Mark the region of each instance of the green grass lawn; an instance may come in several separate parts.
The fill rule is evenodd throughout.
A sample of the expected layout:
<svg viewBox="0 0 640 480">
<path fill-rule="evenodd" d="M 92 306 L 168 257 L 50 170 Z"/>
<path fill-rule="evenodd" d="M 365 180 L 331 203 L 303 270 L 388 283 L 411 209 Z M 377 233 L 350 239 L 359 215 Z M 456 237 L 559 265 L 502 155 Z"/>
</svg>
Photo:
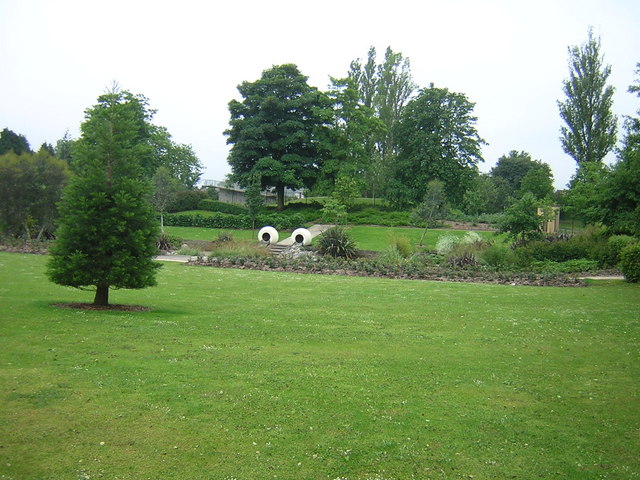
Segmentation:
<svg viewBox="0 0 640 480">
<path fill-rule="evenodd" d="M 167 226 L 163 227 L 166 233 L 177 236 L 184 240 L 203 241 L 215 241 L 221 233 L 230 233 L 236 240 L 254 240 L 258 243 L 258 233 L 259 229 L 253 230 L 240 230 L 218 229 L 212 228 L 190 227 Z"/>
<path fill-rule="evenodd" d="M 412 245 L 418 245 L 424 229 L 419 228 L 401 227 L 349 226 L 348 230 L 356 244 L 357 248 L 364 250 L 383 251 L 389 246 L 392 238 L 403 236 L 408 238 Z M 231 230 L 189 227 L 182 227 L 166 226 L 165 231 L 171 235 L 175 235 L 185 240 L 204 241 L 214 241 L 221 232 L 231 233 L 236 240 L 257 240 L 258 230 Z M 463 237 L 467 231 L 455 230 L 441 230 L 429 229 L 425 237 L 424 244 L 426 249 L 435 249 L 437 241 L 441 236 L 450 234 Z M 494 240 L 504 236 L 497 236 L 492 232 L 477 231 L 486 240 Z M 291 231 L 279 231 L 281 241 L 290 235 Z"/>
<path fill-rule="evenodd" d="M 349 479 L 501 479 L 505 478 L 628 479 L 640 477 L 640 287 L 619 282 L 596 282 L 586 288 L 543 288 L 307 275 L 194 267 L 166 263 L 158 275 L 158 287 L 137 291 L 112 291 L 111 302 L 146 305 L 149 312 L 97 312 L 55 308 L 52 303 L 90 301 L 92 293 L 53 285 L 44 278 L 45 256 L 0 253 L 0 479 Z"/>
<path fill-rule="evenodd" d="M 390 242 L 393 237 L 406 237 L 412 245 L 418 245 L 422 236 L 424 229 L 420 228 L 402 227 L 383 227 L 361 226 L 350 226 L 348 229 L 350 235 L 356 244 L 357 248 L 364 250 L 383 251 L 389 246 Z M 429 229 L 424 238 L 424 248 L 428 250 L 434 250 L 438 239 L 444 235 L 464 236 L 467 232 L 463 230 L 451 230 Z M 487 240 L 494 240 L 503 236 L 497 237 L 494 232 L 478 231 L 477 233 Z"/>
</svg>

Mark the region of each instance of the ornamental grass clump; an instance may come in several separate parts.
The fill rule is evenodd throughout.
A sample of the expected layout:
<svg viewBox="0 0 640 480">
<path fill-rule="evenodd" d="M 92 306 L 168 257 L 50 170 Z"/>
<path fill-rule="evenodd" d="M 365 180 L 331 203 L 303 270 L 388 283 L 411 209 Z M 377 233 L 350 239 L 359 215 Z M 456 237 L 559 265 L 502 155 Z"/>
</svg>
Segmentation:
<svg viewBox="0 0 640 480">
<path fill-rule="evenodd" d="M 334 227 L 324 232 L 319 238 L 318 245 L 318 251 L 323 255 L 328 255 L 338 259 L 338 257 L 348 259 L 355 258 L 357 255 L 357 250 L 355 244 L 344 228 L 338 227 Z"/>
</svg>

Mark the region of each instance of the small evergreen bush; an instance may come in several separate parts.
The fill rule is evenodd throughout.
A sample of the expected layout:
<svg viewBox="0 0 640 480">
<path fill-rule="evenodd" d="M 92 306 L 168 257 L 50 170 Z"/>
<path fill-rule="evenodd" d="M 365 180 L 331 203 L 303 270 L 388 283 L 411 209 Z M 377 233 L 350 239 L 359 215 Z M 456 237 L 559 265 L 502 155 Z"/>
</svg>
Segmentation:
<svg viewBox="0 0 640 480">
<path fill-rule="evenodd" d="M 324 232 L 319 238 L 318 243 L 318 249 L 321 254 L 330 256 L 336 258 L 338 257 L 348 259 L 356 257 L 357 252 L 355 244 L 349 236 L 345 229 L 340 227 L 334 227 Z"/>
<path fill-rule="evenodd" d="M 636 242 L 625 247 L 620 253 L 620 268 L 627 282 L 634 283 L 640 282 L 640 242 Z"/>
<path fill-rule="evenodd" d="M 637 239 L 631 236 L 625 235 L 614 235 L 608 239 L 607 262 L 610 265 L 614 266 L 618 264 L 620 260 L 620 255 L 622 251 L 628 246 L 636 243 L 639 241 Z"/>
</svg>

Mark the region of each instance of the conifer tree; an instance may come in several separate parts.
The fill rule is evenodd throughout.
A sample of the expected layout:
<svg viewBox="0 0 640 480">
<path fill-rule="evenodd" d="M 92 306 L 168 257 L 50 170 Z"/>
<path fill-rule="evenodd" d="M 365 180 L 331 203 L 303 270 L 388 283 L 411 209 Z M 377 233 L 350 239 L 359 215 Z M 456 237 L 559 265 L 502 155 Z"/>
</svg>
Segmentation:
<svg viewBox="0 0 640 480">
<path fill-rule="evenodd" d="M 65 192 L 60 205 L 60 216 L 56 242 L 47 266 L 47 275 L 54 283 L 81 288 L 95 288 L 94 305 L 109 305 L 109 288 L 142 288 L 155 285 L 155 274 L 159 265 L 152 260 L 156 252 L 157 227 L 153 210 L 148 201 L 150 188 L 149 181 L 144 175 L 143 166 L 154 152 L 149 141 L 151 129 L 150 119 L 152 114 L 144 97 L 115 89 L 99 97 L 96 105 L 86 111 L 81 137 L 76 144 L 73 167 L 75 174 Z"/>
</svg>

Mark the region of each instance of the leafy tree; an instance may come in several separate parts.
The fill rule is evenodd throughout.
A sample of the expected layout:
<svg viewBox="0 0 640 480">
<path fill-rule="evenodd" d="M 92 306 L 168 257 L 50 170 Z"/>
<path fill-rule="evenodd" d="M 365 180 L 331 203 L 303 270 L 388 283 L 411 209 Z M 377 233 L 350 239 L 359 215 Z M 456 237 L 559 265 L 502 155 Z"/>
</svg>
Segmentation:
<svg viewBox="0 0 640 480">
<path fill-rule="evenodd" d="M 53 231 L 53 223 L 56 216 L 56 204 L 60 198 L 62 190 L 69 177 L 69 171 L 66 162 L 52 156 L 44 149 L 35 154 L 29 153 L 18 155 L 12 151 L 0 156 L 0 226 L 5 234 L 16 235 L 22 230 L 27 240 L 33 238 L 40 239 L 44 233 Z"/>
<path fill-rule="evenodd" d="M 151 203 L 155 209 L 160 215 L 160 229 L 164 234 L 164 215 L 176 199 L 178 193 L 182 187 L 179 182 L 171 173 L 168 168 L 164 166 L 160 166 L 152 178 L 152 183 L 153 189 L 151 197 Z"/>
<path fill-rule="evenodd" d="M 438 180 L 433 180 L 428 183 L 425 195 L 422 201 L 414 212 L 414 219 L 420 222 L 424 222 L 425 226 L 419 245 L 422 246 L 426 234 L 429 227 L 433 226 L 434 222 L 443 218 L 446 214 L 446 196 L 444 184 Z"/>
<path fill-rule="evenodd" d="M 466 214 L 473 215 L 478 215 L 484 213 L 498 213 L 503 211 L 505 207 L 513 201 L 513 192 L 508 182 L 501 177 L 495 177 L 485 174 L 480 174 L 474 178 L 469 189 L 465 193 L 463 199 L 463 207 Z"/>
<path fill-rule="evenodd" d="M 506 209 L 505 214 L 499 222 L 499 233 L 508 233 L 510 237 L 520 240 L 523 244 L 528 240 L 539 237 L 543 223 L 552 217 L 552 211 L 549 205 L 544 203 L 539 200 L 532 194 L 527 192 L 519 199 Z M 538 214 L 538 208 L 542 208 L 543 215 Z"/>
<path fill-rule="evenodd" d="M 12 151 L 19 155 L 25 153 L 32 153 L 27 139 L 22 135 L 17 134 L 5 127 L 0 134 L 0 155 Z"/>
<path fill-rule="evenodd" d="M 373 192 L 382 191 L 382 185 L 387 183 L 393 178 L 389 175 L 393 168 L 397 153 L 394 137 L 395 133 L 395 127 L 400 120 L 402 112 L 416 88 L 411 76 L 409 59 L 387 47 L 383 62 L 378 65 L 376 50 L 373 46 L 369 49 L 366 64 L 359 59 L 352 61 L 349 76 L 357 87 L 360 102 L 364 107 L 372 109 L 384 128 L 370 129 L 364 141 L 364 149 L 368 158 L 368 164 L 364 174 L 370 188 Z M 393 188 L 393 197 L 397 200 L 403 195 L 398 195 L 398 189 Z"/>
<path fill-rule="evenodd" d="M 534 195 L 537 199 L 552 198 L 554 193 L 553 176 L 550 166 L 548 164 L 541 162 L 536 162 L 536 165 L 528 171 L 522 180 L 519 193 L 521 195 L 528 192 Z"/>
<path fill-rule="evenodd" d="M 389 158 L 393 156 L 395 149 L 394 135 L 396 126 L 400 121 L 403 110 L 416 87 L 411 78 L 409 59 L 388 47 L 385 53 L 384 61 L 378 68 L 378 77 L 376 93 L 374 98 L 375 106 L 378 116 L 386 127 L 386 133 L 379 147 L 383 157 Z"/>
<path fill-rule="evenodd" d="M 338 177 L 348 175 L 359 179 L 363 179 L 370 166 L 371 158 L 371 151 L 369 147 L 372 138 L 381 135 L 385 130 L 384 124 L 376 117 L 373 109 L 366 106 L 360 102 L 358 88 L 354 80 L 350 78 L 337 79 L 331 78 L 332 85 L 327 95 L 333 104 L 333 118 L 330 128 L 326 129 L 325 147 L 328 152 L 328 157 L 324 163 L 316 192 L 329 191 Z"/>
<path fill-rule="evenodd" d="M 537 165 L 535 160 L 532 159 L 528 152 L 512 150 L 506 155 L 500 157 L 490 173 L 492 177 L 504 179 L 508 184 L 511 191 L 511 195 L 520 190 L 522 181 L 528 172 Z"/>
<path fill-rule="evenodd" d="M 431 180 L 438 179 L 444 183 L 448 198 L 455 204 L 460 204 L 464 194 L 477 174 L 477 163 L 483 161 L 481 154 L 481 145 L 485 143 L 475 128 L 476 117 L 472 115 L 474 105 L 461 93 L 454 93 L 445 88 L 437 88 L 432 85 L 426 89 L 422 89 L 416 98 L 411 100 L 403 112 L 395 133 L 398 147 L 398 166 L 396 170 L 396 179 L 410 189 L 410 199 L 415 202 L 424 197 L 426 187 Z"/>
<path fill-rule="evenodd" d="M 572 217 L 581 219 L 586 224 L 591 224 L 600 222 L 604 215 L 602 195 L 602 187 L 607 171 L 607 167 L 601 163 L 597 162 L 585 164 L 577 170 L 570 183 L 571 188 L 564 196 L 565 209 Z"/>
<path fill-rule="evenodd" d="M 155 151 L 155 157 L 153 171 L 161 166 L 167 168 L 171 175 L 184 187 L 188 189 L 194 189 L 202 174 L 203 167 L 197 156 L 190 145 L 175 143 L 166 128 L 163 127 L 153 126 L 151 139 L 151 143 Z"/>
<path fill-rule="evenodd" d="M 50 156 L 55 156 L 55 152 L 53 147 L 52 145 L 45 142 L 43 143 L 42 143 L 38 151 L 39 153 L 42 152 L 46 153 Z"/>
<path fill-rule="evenodd" d="M 114 89 L 99 97 L 97 104 L 85 112 L 85 120 L 81 127 L 82 136 L 77 142 L 74 154 L 74 169 L 76 174 L 65 191 L 61 204 L 58 237 L 47 266 L 47 273 L 52 282 L 78 288 L 95 287 L 94 305 L 109 305 L 109 288 L 142 288 L 155 285 L 155 273 L 159 265 L 153 261 L 156 251 L 157 228 L 154 212 L 148 200 L 151 185 L 146 174 L 153 152 L 150 141 L 152 112 L 148 109 L 145 97 Z"/>
<path fill-rule="evenodd" d="M 629 233 L 640 237 L 640 109 L 635 117 L 627 117 L 625 123 L 625 136 L 622 147 L 618 154 L 618 160 L 604 177 L 601 187 L 601 198 L 602 216 L 601 221 L 617 233 Z M 636 70 L 637 77 L 636 84 L 629 87 L 629 92 L 637 94 L 640 98 L 640 62 Z"/>
<path fill-rule="evenodd" d="M 74 141 L 67 130 L 62 138 L 57 141 L 54 150 L 56 157 L 66 161 L 70 166 L 72 162 L 72 150 Z"/>
<path fill-rule="evenodd" d="M 354 205 L 355 199 L 359 197 L 360 193 L 358 182 L 352 177 L 342 175 L 336 181 L 332 195 L 337 201 L 348 209 Z"/>
<path fill-rule="evenodd" d="M 255 229 L 255 222 L 260 211 L 264 204 L 264 198 L 261 191 L 261 180 L 258 174 L 254 173 L 251 177 L 245 193 L 246 203 L 252 224 L 252 228 Z"/>
<path fill-rule="evenodd" d="M 323 207 L 322 212 L 322 216 L 325 221 L 335 223 L 337 224 L 344 223 L 346 224 L 347 213 L 347 209 L 345 205 L 341 203 L 337 199 L 332 197 L 326 200 Z"/>
<path fill-rule="evenodd" d="M 275 187 L 279 209 L 284 209 L 284 187 L 297 188 L 312 187 L 318 178 L 324 153 L 321 147 L 322 131 L 331 121 L 330 101 L 325 94 L 308 85 L 306 76 L 302 75 L 295 64 L 285 64 L 265 70 L 259 79 L 253 82 L 244 82 L 237 87 L 244 101 L 233 100 L 228 104 L 231 116 L 229 129 L 224 132 L 228 136 L 227 143 L 232 145 L 228 158 L 234 180 L 246 187 L 254 173 L 260 174 L 262 188 Z"/>
<path fill-rule="evenodd" d="M 594 38 L 592 29 L 588 29 L 588 41 L 580 47 L 574 46 L 569 48 L 569 78 L 563 82 L 563 90 L 567 98 L 562 102 L 558 101 L 560 115 L 566 124 L 561 129 L 561 141 L 564 151 L 573 158 L 579 166 L 592 162 L 601 162 L 608 152 L 612 150 L 616 142 L 617 117 L 611 111 L 613 100 L 614 88 L 606 84 L 612 68 L 603 64 L 603 57 L 600 52 L 600 39 Z"/>
</svg>

